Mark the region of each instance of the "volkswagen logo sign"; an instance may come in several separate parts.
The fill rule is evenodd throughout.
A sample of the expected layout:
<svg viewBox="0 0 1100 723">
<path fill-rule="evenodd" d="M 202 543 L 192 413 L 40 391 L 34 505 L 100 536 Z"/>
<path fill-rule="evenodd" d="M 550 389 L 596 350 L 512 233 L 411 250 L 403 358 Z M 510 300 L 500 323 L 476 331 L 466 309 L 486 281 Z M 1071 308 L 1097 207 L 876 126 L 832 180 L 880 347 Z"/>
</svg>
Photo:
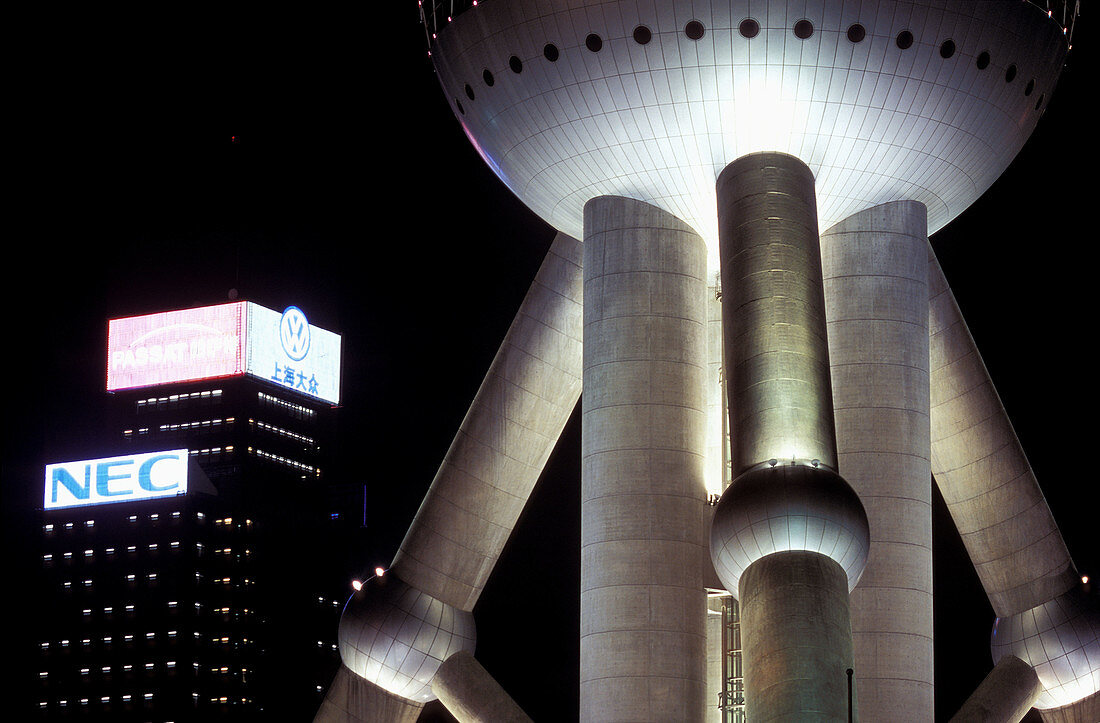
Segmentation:
<svg viewBox="0 0 1100 723">
<path fill-rule="evenodd" d="M 301 361 L 308 354 L 310 346 L 310 328 L 305 315 L 297 306 L 290 306 L 285 309 L 280 320 L 279 331 L 282 346 L 288 357 L 295 361 Z"/>
</svg>

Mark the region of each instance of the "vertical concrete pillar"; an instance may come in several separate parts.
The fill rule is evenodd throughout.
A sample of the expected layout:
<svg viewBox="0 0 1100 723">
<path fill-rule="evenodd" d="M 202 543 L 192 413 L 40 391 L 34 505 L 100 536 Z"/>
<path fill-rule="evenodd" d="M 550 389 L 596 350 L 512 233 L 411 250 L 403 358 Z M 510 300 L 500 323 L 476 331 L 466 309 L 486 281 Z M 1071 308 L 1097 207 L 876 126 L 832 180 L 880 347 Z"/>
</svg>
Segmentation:
<svg viewBox="0 0 1100 723">
<path fill-rule="evenodd" d="M 844 720 L 848 714 L 847 669 L 853 666 L 848 597 L 866 563 L 869 544 L 867 518 L 857 495 L 838 473 L 814 180 L 809 168 L 797 158 L 780 153 L 758 153 L 735 160 L 718 177 L 717 188 L 722 270 L 722 297 L 734 483 L 723 493 L 712 522 L 710 546 L 715 569 L 728 590 L 738 595 L 742 624 L 746 717 L 754 721 Z"/>
<path fill-rule="evenodd" d="M 702 580 L 705 430 L 706 248 L 701 238 L 682 221 L 646 203 L 619 197 L 599 197 L 586 203 L 584 215 L 584 315 L 582 427 L 580 719 L 586 721 L 701 721 L 705 703 L 705 593 Z"/>
<path fill-rule="evenodd" d="M 840 473 L 860 496 L 870 522 L 871 548 L 868 564 L 850 600 L 860 711 L 865 720 L 933 720 L 934 680 L 929 377 L 927 249 L 927 211 L 922 203 L 903 201 L 880 205 L 851 216 L 824 232 L 820 239 Z"/>
</svg>

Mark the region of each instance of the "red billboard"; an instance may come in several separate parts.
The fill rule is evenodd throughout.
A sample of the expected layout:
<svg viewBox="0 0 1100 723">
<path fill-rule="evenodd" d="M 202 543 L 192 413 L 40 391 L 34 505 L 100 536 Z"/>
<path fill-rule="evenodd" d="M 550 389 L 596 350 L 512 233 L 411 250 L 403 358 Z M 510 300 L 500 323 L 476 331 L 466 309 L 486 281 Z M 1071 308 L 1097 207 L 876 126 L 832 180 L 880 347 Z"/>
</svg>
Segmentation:
<svg viewBox="0 0 1100 723">
<path fill-rule="evenodd" d="M 165 312 L 108 321 L 107 390 L 112 391 L 168 383 L 245 374 L 246 361 L 246 301 L 220 305 Z"/>
</svg>

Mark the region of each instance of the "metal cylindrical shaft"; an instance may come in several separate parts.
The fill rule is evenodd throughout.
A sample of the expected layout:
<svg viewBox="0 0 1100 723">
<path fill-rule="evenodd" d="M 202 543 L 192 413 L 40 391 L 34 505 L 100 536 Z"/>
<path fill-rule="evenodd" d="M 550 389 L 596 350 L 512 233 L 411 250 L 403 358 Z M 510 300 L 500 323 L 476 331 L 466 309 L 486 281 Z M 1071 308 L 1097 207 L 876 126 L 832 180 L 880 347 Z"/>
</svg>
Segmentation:
<svg viewBox="0 0 1100 723">
<path fill-rule="evenodd" d="M 739 595 L 746 694 L 746 718 L 750 721 L 844 721 L 848 714 L 847 669 L 852 667 L 852 642 L 849 618 L 848 580 L 843 568 L 830 558 L 816 552 L 788 551 L 763 557 L 751 565 L 742 576 Z"/>
<path fill-rule="evenodd" d="M 718 213 L 722 263 L 722 295 L 726 379 L 729 398 L 733 477 L 767 459 L 815 459 L 835 470 L 837 463 L 817 217 L 813 174 L 801 160 L 781 153 L 759 153 L 743 157 L 727 166 L 717 180 Z"/>
<path fill-rule="evenodd" d="M 580 720 L 654 721 L 702 720 L 705 702 L 705 631 L 706 601 L 702 578 L 704 527 L 706 248 L 701 238 L 678 219 L 646 203 L 619 197 L 598 197 L 585 207 L 581 510 L 580 671 Z"/>
<path fill-rule="evenodd" d="M 717 185 L 721 255 L 725 362 L 735 479 L 721 498 L 712 521 L 710 547 L 715 568 L 727 590 L 737 593 L 741 605 L 747 717 L 751 720 L 844 720 L 848 714 L 847 670 L 853 667 L 849 595 L 866 564 L 869 544 L 867 517 L 858 497 L 838 473 L 829 357 L 813 175 L 799 159 L 779 153 L 758 153 L 734 161 L 720 174 Z"/>
</svg>

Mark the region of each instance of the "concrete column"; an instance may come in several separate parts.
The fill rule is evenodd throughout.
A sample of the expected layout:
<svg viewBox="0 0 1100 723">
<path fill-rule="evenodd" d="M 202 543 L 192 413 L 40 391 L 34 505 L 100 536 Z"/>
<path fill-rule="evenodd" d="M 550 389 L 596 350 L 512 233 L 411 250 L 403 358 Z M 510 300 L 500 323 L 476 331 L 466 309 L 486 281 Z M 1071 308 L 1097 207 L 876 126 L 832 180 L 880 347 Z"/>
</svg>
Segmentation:
<svg viewBox="0 0 1100 723">
<path fill-rule="evenodd" d="M 726 373 L 732 436 L 734 481 L 723 494 L 712 521 L 710 546 L 715 568 L 726 589 L 738 595 L 741 613 L 747 719 L 755 721 L 846 720 L 848 712 L 847 669 L 853 666 L 848 597 L 866 563 L 869 544 L 866 513 L 853 489 L 838 475 L 829 357 L 813 175 L 803 162 L 785 154 L 761 153 L 745 156 L 726 167 L 717 181 Z"/>
<path fill-rule="evenodd" d="M 390 568 L 404 581 L 461 610 L 472 610 L 581 393 L 581 243 L 560 233 L 555 239 L 498 352 Z"/>
<path fill-rule="evenodd" d="M 402 697 L 391 693 L 365 679 L 345 666 L 341 665 L 314 719 L 314 723 L 415 723 L 424 707 L 422 703 L 409 701 Z"/>
<path fill-rule="evenodd" d="M 1023 450 L 931 247 L 927 246 L 930 292 L 929 316 L 931 392 L 932 472 L 996 614 L 1000 617 L 1022 612 L 1064 593 L 1078 583 L 1075 567 Z"/>
<path fill-rule="evenodd" d="M 852 640 L 849 616 L 848 580 L 844 568 L 828 557 L 815 552 L 785 551 L 761 558 L 748 567 L 741 579 L 739 599 L 741 614 L 747 721 L 845 721 L 848 714 L 847 671 L 852 665 Z"/>
<path fill-rule="evenodd" d="M 1043 687 L 1034 704 L 1051 720 L 1095 721 L 1100 691 L 1100 605 L 1082 587 L 1068 551 L 931 247 L 928 251 L 931 296 L 929 307 L 931 391 L 932 469 L 950 513 L 997 616 L 991 641 L 991 652 L 995 663 L 1011 655 L 1031 665 Z"/>
<path fill-rule="evenodd" d="M 530 723 L 531 720 L 470 653 L 460 652 L 451 656 L 440 666 L 432 683 L 432 689 L 436 696 L 460 723 Z"/>
<path fill-rule="evenodd" d="M 951 720 L 951 723 L 1019 723 L 1031 708 L 1043 690 L 1041 683 L 1030 665 L 1014 656 L 1003 657 Z"/>
<path fill-rule="evenodd" d="M 599 197 L 586 203 L 584 254 L 584 394 L 582 399 L 580 719 L 586 721 L 697 721 L 703 719 L 705 700 L 705 593 L 702 581 L 705 431 L 706 246 L 689 226 L 656 207 L 623 197 Z"/>
<path fill-rule="evenodd" d="M 851 599 L 852 627 L 860 711 L 865 720 L 931 721 L 934 707 L 934 679 L 928 317 L 927 211 L 922 203 L 903 201 L 880 205 L 851 216 L 824 232 L 820 238 L 839 464 L 841 473 L 857 492 L 867 512 L 871 533 L 871 550 L 867 566 Z"/>
<path fill-rule="evenodd" d="M 472 610 L 540 474 L 579 398 L 581 381 L 582 287 L 580 242 L 560 233 L 555 239 L 388 571 L 352 596 L 341 617 L 339 634 L 341 658 L 349 672 L 363 679 L 349 688 L 359 699 L 370 686 L 420 705 L 435 698 L 430 684 L 439 667 L 453 654 L 473 651 L 476 640 Z"/>
</svg>

